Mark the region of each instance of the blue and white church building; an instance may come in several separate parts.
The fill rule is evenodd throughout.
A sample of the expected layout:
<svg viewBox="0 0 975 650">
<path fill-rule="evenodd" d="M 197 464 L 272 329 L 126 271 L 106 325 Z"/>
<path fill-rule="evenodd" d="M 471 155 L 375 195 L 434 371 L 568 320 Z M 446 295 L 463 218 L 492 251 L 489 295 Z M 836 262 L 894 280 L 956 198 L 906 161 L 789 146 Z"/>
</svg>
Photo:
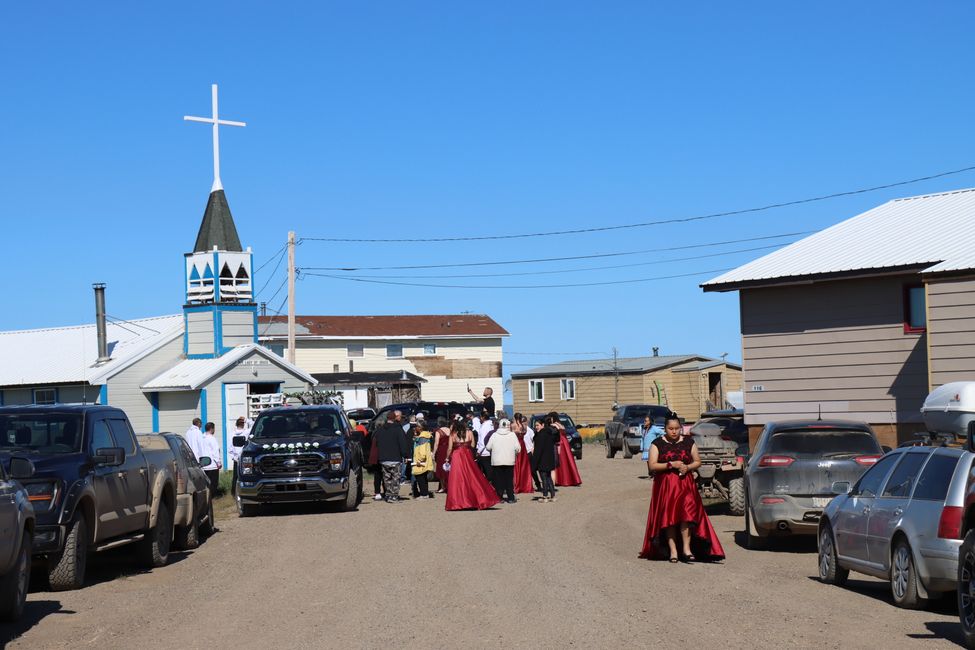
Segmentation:
<svg viewBox="0 0 975 650">
<path fill-rule="evenodd" d="M 0 405 L 74 403 L 102 403 L 124 408 L 137 432 L 163 431 L 184 432 L 195 417 L 214 422 L 224 456 L 224 467 L 228 467 L 227 450 L 237 417 L 254 418 L 262 409 L 283 403 L 285 393 L 308 391 L 317 381 L 310 375 L 258 343 L 258 322 L 251 248 L 243 249 L 219 175 L 219 153 L 216 132 L 218 125 L 244 125 L 217 119 L 215 85 L 213 89 L 214 118 L 186 118 L 214 124 L 214 181 L 192 251 L 184 254 L 182 269 L 174 263 L 174 277 L 184 282 L 185 296 L 182 313 L 124 321 L 105 316 L 105 285 L 95 285 L 95 322 L 76 326 L 0 332 Z"/>
</svg>

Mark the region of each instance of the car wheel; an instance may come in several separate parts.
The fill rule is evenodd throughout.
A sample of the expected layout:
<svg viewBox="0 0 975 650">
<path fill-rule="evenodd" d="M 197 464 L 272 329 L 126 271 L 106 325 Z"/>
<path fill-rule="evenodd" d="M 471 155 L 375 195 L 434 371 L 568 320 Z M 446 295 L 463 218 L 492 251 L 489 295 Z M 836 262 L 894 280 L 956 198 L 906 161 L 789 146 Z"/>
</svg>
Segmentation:
<svg viewBox="0 0 975 650">
<path fill-rule="evenodd" d="M 197 548 L 200 542 L 200 536 L 199 515 L 194 511 L 191 516 L 189 525 L 176 527 L 174 543 L 175 548 L 182 550 L 191 550 Z"/>
<path fill-rule="evenodd" d="M 606 458 L 611 459 L 615 457 L 616 452 L 613 446 L 609 437 L 607 435 L 606 440 Z"/>
<path fill-rule="evenodd" d="M 745 503 L 744 478 L 736 478 L 729 481 L 729 498 L 728 503 L 730 514 L 734 516 L 741 516 L 745 514 Z"/>
<path fill-rule="evenodd" d="M 841 585 L 845 583 L 849 575 L 849 571 L 839 566 L 833 532 L 827 521 L 821 526 L 818 539 L 818 553 L 819 575 L 820 580 L 826 584 Z"/>
<path fill-rule="evenodd" d="M 88 552 L 88 538 L 87 523 L 83 515 L 76 513 L 65 541 L 64 547 L 60 555 L 49 560 L 48 573 L 49 585 L 53 591 L 61 591 L 77 589 L 83 586 Z"/>
<path fill-rule="evenodd" d="M 212 498 L 209 500 L 207 518 L 205 522 L 200 527 L 201 533 L 203 537 L 210 537 L 216 530 Z"/>
<path fill-rule="evenodd" d="M 925 606 L 925 600 L 919 596 L 917 585 L 917 575 L 910 547 L 904 539 L 900 539 L 895 545 L 892 555 L 890 573 L 890 582 L 895 605 L 907 609 L 917 609 Z"/>
<path fill-rule="evenodd" d="M 962 633 L 969 648 L 975 647 L 975 529 L 971 529 L 966 535 L 959 552 L 957 600 Z"/>
<path fill-rule="evenodd" d="M 150 568 L 164 567 L 167 563 L 173 535 L 173 515 L 170 511 L 169 505 L 164 502 L 160 502 L 155 526 L 146 532 L 146 536 L 142 542 L 141 552 L 143 563 Z"/>
<path fill-rule="evenodd" d="M 350 470 L 348 482 L 348 487 L 345 498 L 341 505 L 341 511 L 346 512 L 356 510 L 359 502 L 358 495 L 360 490 L 358 476 L 357 472 Z"/>
<path fill-rule="evenodd" d="M 21 545 L 16 562 L 9 572 L 0 579 L 0 620 L 10 622 L 17 620 L 22 615 L 28 591 L 31 566 L 31 556 L 32 540 L 30 532 L 24 531 L 22 538 Z"/>
<path fill-rule="evenodd" d="M 239 495 L 235 499 L 238 516 L 241 518 L 251 517 L 257 515 L 257 505 L 243 503 Z"/>
</svg>

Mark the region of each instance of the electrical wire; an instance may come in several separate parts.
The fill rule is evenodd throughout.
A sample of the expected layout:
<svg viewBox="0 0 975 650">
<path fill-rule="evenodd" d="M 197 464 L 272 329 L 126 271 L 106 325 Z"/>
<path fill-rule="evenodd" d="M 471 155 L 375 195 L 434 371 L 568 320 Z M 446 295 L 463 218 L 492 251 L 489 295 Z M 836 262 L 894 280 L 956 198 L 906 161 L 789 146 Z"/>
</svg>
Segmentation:
<svg viewBox="0 0 975 650">
<path fill-rule="evenodd" d="M 589 233 L 648 227 L 668 224 L 685 223 L 760 212 L 882 190 L 945 177 L 975 170 L 975 165 L 962 168 L 897 182 L 800 199 L 763 205 L 749 208 L 685 217 L 665 219 L 628 224 L 576 229 L 512 234 L 453 237 L 393 238 L 368 238 L 302 237 L 301 241 L 341 242 L 348 243 L 403 243 L 418 242 L 427 243 L 519 239 Z"/>
<path fill-rule="evenodd" d="M 261 294 L 271 281 L 272 279 L 278 271 L 284 259 L 284 255 L 280 255 L 277 263 L 265 282 L 255 295 L 255 299 Z"/>
<path fill-rule="evenodd" d="M 476 289 L 541 289 L 583 287 L 629 284 L 720 273 L 731 270 L 731 267 L 726 268 L 656 277 L 609 281 L 582 283 L 552 284 L 544 285 L 460 285 L 402 282 L 386 280 L 376 280 L 328 274 L 305 273 L 310 276 L 330 278 L 354 282 L 403 286 L 434 288 Z"/>
<path fill-rule="evenodd" d="M 286 249 L 288 243 L 285 243 L 278 251 L 274 253 L 271 257 L 255 270 L 255 274 L 261 270 L 276 258 L 280 255 L 282 255 Z"/>
<path fill-rule="evenodd" d="M 287 283 L 288 280 L 287 275 L 272 296 L 264 302 L 269 302 L 273 301 L 276 296 L 277 296 Z M 287 294 L 286 296 L 285 298 L 287 298 Z"/>
<path fill-rule="evenodd" d="M 462 268 L 482 266 L 492 266 L 516 264 L 529 264 L 604 258 L 636 255 L 661 252 L 661 248 L 595 254 L 545 258 L 442 264 L 363 267 L 301 267 L 305 271 L 361 271 L 384 270 L 407 270 L 453 268 Z M 669 251 L 702 248 L 740 243 L 763 241 L 808 235 L 816 231 L 802 231 L 714 242 L 682 245 L 678 246 L 667 246 L 665 250 Z"/>
</svg>

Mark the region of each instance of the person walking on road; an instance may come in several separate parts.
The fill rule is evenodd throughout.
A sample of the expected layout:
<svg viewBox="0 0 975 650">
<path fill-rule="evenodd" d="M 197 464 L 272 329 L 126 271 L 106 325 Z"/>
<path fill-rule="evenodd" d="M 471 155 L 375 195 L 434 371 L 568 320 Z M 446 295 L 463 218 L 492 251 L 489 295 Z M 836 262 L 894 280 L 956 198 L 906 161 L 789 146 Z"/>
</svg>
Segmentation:
<svg viewBox="0 0 975 650">
<path fill-rule="evenodd" d="M 376 431 L 374 443 L 377 447 L 377 461 L 381 468 L 385 499 L 387 503 L 394 503 L 399 501 L 399 490 L 404 460 L 411 456 L 403 427 L 401 411 L 394 411 L 393 418 Z"/>
<path fill-rule="evenodd" d="M 516 494 L 530 494 L 534 492 L 535 488 L 531 466 L 531 452 L 533 448 L 534 431 L 527 424 L 527 419 L 520 413 L 516 413 L 511 423 L 511 429 L 519 439 L 520 452 L 517 457 L 514 470 L 514 486 Z"/>
<path fill-rule="evenodd" d="M 413 443 L 413 450 L 411 470 L 412 474 L 412 493 L 415 498 L 429 499 L 434 497 L 429 493 L 428 480 L 428 474 L 434 470 L 435 466 L 434 456 L 432 448 L 432 434 L 419 424 Z"/>
<path fill-rule="evenodd" d="M 472 454 L 473 436 L 463 422 L 458 422 L 453 426 L 448 445 L 448 461 L 450 477 L 447 486 L 447 497 L 445 503 L 445 511 L 479 509 L 488 509 L 499 503 L 500 499 L 475 463 Z"/>
<path fill-rule="evenodd" d="M 219 486 L 219 474 L 222 467 L 222 456 L 220 447 L 215 435 L 215 425 L 212 421 L 205 424 L 205 434 L 202 441 L 202 457 L 210 457 L 210 463 L 203 467 L 204 470 L 209 480 L 211 495 L 215 497 Z"/>
<path fill-rule="evenodd" d="M 640 557 L 650 559 L 668 557 L 665 553 L 669 550 L 669 561 L 674 564 L 679 561 L 694 562 L 699 557 L 710 560 L 720 560 L 726 556 L 704 508 L 693 473 L 701 464 L 697 446 L 692 437 L 683 435 L 681 423 L 676 413 L 670 412 L 666 418 L 664 435 L 655 439 L 651 446 L 649 457 L 649 469 L 655 473 L 645 536 Z"/>
<path fill-rule="evenodd" d="M 549 414 L 547 419 L 555 429 L 558 435 L 556 442 L 558 458 L 555 476 L 555 483 L 558 487 L 575 486 L 581 485 L 582 481 L 569 443 L 565 428 L 561 422 L 558 413 L 553 411 Z"/>
<path fill-rule="evenodd" d="M 557 431 L 542 419 L 535 420 L 534 450 L 532 460 L 532 468 L 539 478 L 540 484 L 540 489 L 542 496 L 537 500 L 541 503 L 555 502 L 555 489 L 552 476 L 555 469 L 556 457 Z"/>
<path fill-rule="evenodd" d="M 486 444 L 485 449 L 490 453 L 495 489 L 500 499 L 507 503 L 515 503 L 514 471 L 517 458 L 522 450 L 522 444 L 518 437 L 510 428 L 510 424 L 508 420 L 502 418 L 497 429 Z"/>
</svg>

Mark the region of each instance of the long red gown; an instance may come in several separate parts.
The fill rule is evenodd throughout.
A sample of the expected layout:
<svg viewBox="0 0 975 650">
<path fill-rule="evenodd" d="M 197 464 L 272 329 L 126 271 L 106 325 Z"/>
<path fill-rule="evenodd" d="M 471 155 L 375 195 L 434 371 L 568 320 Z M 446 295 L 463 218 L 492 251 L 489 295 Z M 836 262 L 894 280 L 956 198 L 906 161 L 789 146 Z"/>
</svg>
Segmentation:
<svg viewBox="0 0 975 650">
<path fill-rule="evenodd" d="M 559 463 L 556 472 L 555 485 L 559 487 L 574 486 L 582 485 L 581 477 L 579 473 L 567 438 L 563 429 L 559 429 L 560 440 L 559 441 Z"/>
<path fill-rule="evenodd" d="M 480 510 L 490 508 L 501 502 L 495 490 L 488 482 L 474 461 L 470 446 L 465 443 L 458 443 L 455 439 L 454 448 L 449 456 L 450 468 L 445 507 L 446 511 L 476 509 Z"/>
<path fill-rule="evenodd" d="M 449 433 L 441 433 L 441 438 L 435 456 L 435 468 L 434 472 L 441 488 L 446 488 L 449 473 L 442 468 L 447 459 L 447 451 L 449 443 Z"/>
<path fill-rule="evenodd" d="M 669 559 L 669 550 L 662 529 L 685 522 L 689 524 L 691 535 L 691 550 L 698 560 L 720 560 L 726 557 L 717 535 L 706 513 L 692 473 L 685 474 L 682 478 L 676 469 L 656 473 L 654 477 L 646 531 L 640 557 L 648 559 Z M 690 437 L 685 437 L 675 443 L 669 443 L 662 436 L 652 443 L 658 447 L 658 463 L 680 461 L 686 463 L 692 462 L 691 448 L 695 441 Z M 678 550 L 682 549 L 678 536 Z"/>
<path fill-rule="evenodd" d="M 530 460 L 523 434 L 517 434 L 520 443 L 521 453 L 516 457 L 516 461 L 514 473 L 514 485 L 516 494 L 530 494 L 534 492 Z"/>
</svg>

